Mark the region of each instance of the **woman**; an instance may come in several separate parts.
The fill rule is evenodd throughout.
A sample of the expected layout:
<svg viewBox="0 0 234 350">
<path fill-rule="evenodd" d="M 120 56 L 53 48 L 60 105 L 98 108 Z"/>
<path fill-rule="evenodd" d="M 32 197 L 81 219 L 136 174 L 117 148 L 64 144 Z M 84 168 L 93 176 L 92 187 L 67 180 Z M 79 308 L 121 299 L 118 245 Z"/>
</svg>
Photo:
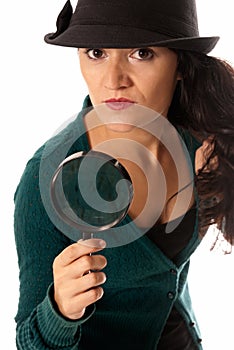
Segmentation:
<svg viewBox="0 0 234 350">
<path fill-rule="evenodd" d="M 20 298 L 17 316 L 17 349 L 121 349 L 202 349 L 199 329 L 194 316 L 188 291 L 187 278 L 190 258 L 210 224 L 216 224 L 229 242 L 233 243 L 233 91 L 233 70 L 228 64 L 207 55 L 218 41 L 218 37 L 202 38 L 198 33 L 195 3 L 182 0 L 175 3 L 171 0 L 157 1 L 105 1 L 79 0 L 74 15 L 69 0 L 57 20 L 57 32 L 44 37 L 47 43 L 78 48 L 81 70 L 89 90 L 89 97 L 85 98 L 84 110 L 74 122 L 40 148 L 28 163 L 15 195 L 15 232 L 20 270 Z M 106 250 L 106 242 L 99 238 L 75 242 L 68 238 L 56 227 L 47 210 L 46 204 L 41 195 L 44 177 L 50 179 L 54 170 L 53 161 L 57 149 L 69 146 L 66 155 L 82 150 L 96 149 L 105 142 L 113 142 L 121 137 L 141 145 L 151 154 L 161 162 L 167 188 L 164 208 L 155 221 L 155 203 L 141 216 L 148 199 L 147 182 L 140 168 L 131 162 L 131 158 L 121 161 L 129 173 L 133 183 L 134 195 L 128 214 L 128 219 L 137 220 L 137 226 L 147 228 L 145 234 L 132 241 Z M 176 165 L 168 151 L 149 130 L 129 122 L 116 122 L 97 124 L 97 117 L 93 119 L 87 111 L 100 104 L 109 105 L 114 110 L 124 110 L 126 105 L 142 106 L 148 110 L 154 110 L 175 126 L 185 143 L 196 172 L 195 187 L 185 208 L 175 215 L 173 211 L 180 193 L 185 194 L 190 186 L 179 187 Z M 174 229 L 172 235 L 165 235 L 167 222 L 174 222 L 177 218 L 181 219 Z M 157 177 L 151 191 L 158 187 Z M 152 119 L 149 126 L 154 127 L 156 121 Z"/>
</svg>

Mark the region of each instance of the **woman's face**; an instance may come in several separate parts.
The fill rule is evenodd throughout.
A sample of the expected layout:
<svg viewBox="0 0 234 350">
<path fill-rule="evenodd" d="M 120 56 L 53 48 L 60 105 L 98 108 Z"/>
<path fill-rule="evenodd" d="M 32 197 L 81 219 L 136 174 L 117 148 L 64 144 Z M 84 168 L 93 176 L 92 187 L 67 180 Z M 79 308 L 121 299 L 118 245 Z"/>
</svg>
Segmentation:
<svg viewBox="0 0 234 350">
<path fill-rule="evenodd" d="M 97 105 L 108 102 L 116 106 L 116 109 L 121 108 L 121 103 L 135 103 L 152 109 L 166 116 L 171 103 L 177 81 L 180 77 L 177 71 L 177 54 L 167 48 L 159 47 L 149 47 L 151 48 L 121 49 L 79 49 L 79 54 L 81 71 L 88 87 L 90 97 L 93 105 Z"/>
</svg>

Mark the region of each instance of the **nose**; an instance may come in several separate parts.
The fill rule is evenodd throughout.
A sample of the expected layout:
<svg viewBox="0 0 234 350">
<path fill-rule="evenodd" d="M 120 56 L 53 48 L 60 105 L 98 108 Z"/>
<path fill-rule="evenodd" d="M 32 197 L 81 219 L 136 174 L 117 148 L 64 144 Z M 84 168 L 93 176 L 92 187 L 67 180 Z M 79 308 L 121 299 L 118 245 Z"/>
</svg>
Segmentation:
<svg viewBox="0 0 234 350">
<path fill-rule="evenodd" d="M 110 90 L 115 90 L 124 89 L 129 87 L 132 85 L 132 81 L 129 74 L 129 70 L 126 63 L 118 59 L 113 59 L 108 62 L 107 68 L 105 74 L 105 80 L 104 87 Z"/>
</svg>

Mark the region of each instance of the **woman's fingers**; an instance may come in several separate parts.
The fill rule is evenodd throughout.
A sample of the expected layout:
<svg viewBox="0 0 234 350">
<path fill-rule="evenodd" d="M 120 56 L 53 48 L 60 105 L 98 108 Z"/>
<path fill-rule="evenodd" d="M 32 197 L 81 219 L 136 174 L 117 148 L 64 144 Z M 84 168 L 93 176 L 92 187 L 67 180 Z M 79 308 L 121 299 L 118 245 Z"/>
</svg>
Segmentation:
<svg viewBox="0 0 234 350">
<path fill-rule="evenodd" d="M 71 268 L 70 269 L 71 277 L 75 278 L 80 277 L 86 274 L 90 271 L 98 271 L 103 269 L 107 265 L 107 261 L 105 257 L 102 255 L 98 255 L 94 254 L 96 255 L 87 255 L 83 256 L 77 260 L 73 263 Z"/>
<path fill-rule="evenodd" d="M 65 249 L 57 256 L 55 260 L 60 265 L 65 267 L 66 266 L 72 263 L 76 260 L 82 256 L 91 254 L 95 252 L 99 251 L 105 248 L 106 244 L 105 241 L 98 239 L 90 239 L 89 240 L 85 240 L 85 241 L 81 240 L 69 246 Z"/>
<path fill-rule="evenodd" d="M 74 295 L 77 295 L 85 292 L 91 289 L 99 286 L 105 283 L 106 279 L 106 277 L 105 273 L 101 272 L 90 272 L 90 273 L 85 275 L 81 278 L 75 281 L 73 291 L 74 289 Z"/>
<path fill-rule="evenodd" d="M 100 286 L 106 281 L 106 277 L 104 273 L 100 271 L 106 266 L 107 262 L 105 256 L 93 254 L 105 248 L 106 243 L 102 240 L 96 239 L 89 239 L 91 240 L 80 241 L 71 245 L 65 249 L 55 258 L 53 266 L 54 280 L 54 298 L 61 313 L 66 317 L 72 319 L 76 319 L 83 316 L 86 307 L 95 302 L 103 296 L 103 290 Z"/>
<path fill-rule="evenodd" d="M 60 308 L 60 312 L 68 318 L 72 320 L 75 320 L 81 318 L 84 314 L 87 306 L 93 304 L 97 301 L 102 298 L 104 292 L 102 287 L 97 287 L 89 290 L 81 294 L 76 295 L 76 296 L 71 299 L 66 299 L 64 303 L 62 304 Z"/>
</svg>

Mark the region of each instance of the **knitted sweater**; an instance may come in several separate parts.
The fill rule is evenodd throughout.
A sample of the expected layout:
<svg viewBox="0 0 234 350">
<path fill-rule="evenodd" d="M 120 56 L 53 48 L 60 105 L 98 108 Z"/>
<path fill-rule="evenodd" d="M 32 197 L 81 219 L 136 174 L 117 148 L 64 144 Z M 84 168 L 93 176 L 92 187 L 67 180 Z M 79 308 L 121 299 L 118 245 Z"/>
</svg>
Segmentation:
<svg viewBox="0 0 234 350">
<path fill-rule="evenodd" d="M 78 128 L 82 137 L 70 146 L 70 153 L 77 151 L 89 149 L 81 114 L 77 119 L 71 123 L 36 152 L 32 159 L 28 162 L 15 195 L 15 235 L 20 273 L 20 296 L 17 315 L 15 319 L 17 323 L 17 348 L 21 350 L 41 350 L 45 349 L 82 350 L 92 349 L 113 350 L 150 350 L 157 349 L 157 345 L 167 319 L 173 307 L 177 309 L 186 323 L 198 349 L 202 349 L 200 342 L 200 334 L 192 308 L 187 282 L 187 275 L 189 267 L 189 258 L 199 244 L 197 222 L 192 236 L 188 244 L 178 255 L 176 263 L 167 258 L 157 246 L 145 235 L 138 238 L 128 244 L 117 247 L 103 249 L 102 254 L 106 256 L 108 264 L 104 271 L 108 277 L 104 285 L 104 297 L 94 305 L 87 308 L 85 314 L 81 319 L 73 321 L 65 318 L 60 314 L 53 299 L 53 285 L 52 266 L 54 258 L 73 241 L 62 233 L 54 224 L 51 219 L 40 191 L 40 176 L 42 158 L 54 155 L 54 160 L 58 146 L 66 147 L 73 137 Z M 185 140 L 193 162 L 196 145 L 190 142 L 191 138 L 184 134 Z M 57 161 L 52 161 L 51 169 L 47 169 L 43 179 L 51 179 L 51 175 L 57 165 Z M 86 99 L 84 107 L 88 107 Z M 66 225 L 65 230 L 70 230 Z"/>
</svg>

